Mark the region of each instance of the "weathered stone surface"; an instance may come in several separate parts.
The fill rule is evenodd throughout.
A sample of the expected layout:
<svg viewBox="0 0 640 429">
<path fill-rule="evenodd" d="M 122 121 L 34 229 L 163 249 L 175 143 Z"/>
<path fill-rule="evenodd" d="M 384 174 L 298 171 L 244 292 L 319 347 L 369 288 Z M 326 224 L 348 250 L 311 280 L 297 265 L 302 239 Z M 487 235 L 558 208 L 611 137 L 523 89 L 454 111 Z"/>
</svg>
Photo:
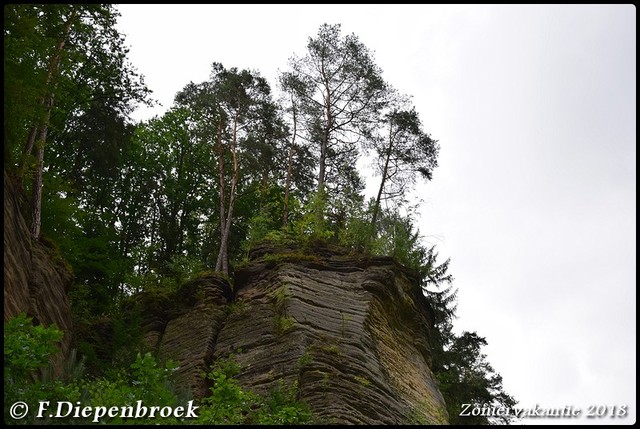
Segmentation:
<svg viewBox="0 0 640 429">
<path fill-rule="evenodd" d="M 8 320 L 22 312 L 34 318 L 34 321 L 47 326 L 54 324 L 65 333 L 61 343 L 61 352 L 53 359 L 54 373 L 60 373 L 64 358 L 70 352 L 72 336 L 72 325 L 70 307 L 67 292 L 72 282 L 73 277 L 56 252 L 40 242 L 33 241 L 22 213 L 20 200 L 22 195 L 5 172 L 4 177 L 4 321 Z"/>
<path fill-rule="evenodd" d="M 176 375 L 182 388 L 188 388 L 197 398 L 208 395 L 208 386 L 201 375 L 209 370 L 218 334 L 227 316 L 227 306 L 231 298 L 231 290 L 227 281 L 214 275 L 201 277 L 182 286 L 177 292 L 170 308 L 159 318 L 149 314 L 144 318 L 147 329 L 144 340 L 148 345 L 157 344 L 158 354 L 161 360 L 171 359 L 179 365 Z"/>
<path fill-rule="evenodd" d="M 224 287 L 219 279 L 216 286 L 221 299 L 197 303 L 168 320 L 165 331 L 159 334 L 161 355 L 179 361 L 185 367 L 182 380 L 198 395 L 208 393 L 206 382 L 196 374 L 214 359 L 228 357 L 231 353 L 243 369 L 238 381 L 245 387 L 263 393 L 279 385 L 280 381 L 299 384 L 300 398 L 309 403 L 316 416 L 327 422 L 342 424 L 400 424 L 414 421 L 446 423 L 448 419 L 444 402 L 429 366 L 431 359 L 427 333 L 432 321 L 429 306 L 411 273 L 390 259 L 382 257 L 366 259 L 345 254 L 338 249 L 320 248 L 309 254 L 294 248 L 262 246 L 251 252 L 249 265 L 236 273 L 233 303 L 224 311 Z"/>
<path fill-rule="evenodd" d="M 208 395 L 208 381 L 202 377 L 214 359 L 227 357 L 232 353 L 243 370 L 238 379 L 243 386 L 262 393 L 279 385 L 281 380 L 299 385 L 299 397 L 309 404 L 317 416 L 327 422 L 342 424 L 397 424 L 413 422 L 446 423 L 448 419 L 444 402 L 430 369 L 431 355 L 427 334 L 433 321 L 429 306 L 412 273 L 386 257 L 364 258 L 348 254 L 339 249 L 320 247 L 311 251 L 288 247 L 260 246 L 250 253 L 250 264 L 235 273 L 235 289 L 214 273 L 184 284 L 173 296 L 140 297 L 144 343 L 162 359 L 171 359 L 179 363 L 178 379 L 181 386 L 190 389 L 196 398 Z M 73 278 L 55 252 L 40 242 L 32 241 L 20 209 L 19 194 L 5 174 L 5 246 L 4 267 L 5 321 L 23 311 L 45 325 L 54 323 L 65 332 L 61 354 L 54 360 L 57 372 L 71 345 L 71 319 L 66 292 Z"/>
</svg>

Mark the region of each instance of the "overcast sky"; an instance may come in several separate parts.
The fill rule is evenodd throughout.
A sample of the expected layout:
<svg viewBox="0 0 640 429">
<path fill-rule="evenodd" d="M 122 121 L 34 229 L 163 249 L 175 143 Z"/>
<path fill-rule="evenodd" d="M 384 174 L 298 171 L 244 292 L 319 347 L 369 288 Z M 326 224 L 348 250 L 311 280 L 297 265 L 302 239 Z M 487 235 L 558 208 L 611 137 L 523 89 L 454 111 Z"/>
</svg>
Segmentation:
<svg viewBox="0 0 640 429">
<path fill-rule="evenodd" d="M 132 117 L 139 121 L 164 112 L 172 103 L 174 95 L 189 82 L 207 81 L 212 61 L 231 67 L 257 69 L 275 87 L 277 72 L 285 70 L 292 54 L 303 55 L 308 37 L 315 37 L 321 23 L 342 23 L 343 34 L 354 33 L 373 53 L 386 81 L 412 97 L 427 130 L 442 146 L 433 181 L 420 187 L 421 207 L 420 229 L 429 243 L 437 245 L 441 261 L 451 257 L 450 271 L 459 290 L 457 330 L 476 331 L 490 343 L 484 350 L 495 370 L 503 376 L 505 389 L 524 407 L 560 408 L 566 406 L 582 408 L 584 417 L 589 406 L 629 406 L 628 418 L 524 419 L 523 424 L 632 424 L 636 416 L 636 9 L 631 5 L 522 5 L 516 6 L 344 5 L 120 5 L 120 28 L 131 48 L 129 57 L 163 107 L 137 110 Z"/>
</svg>

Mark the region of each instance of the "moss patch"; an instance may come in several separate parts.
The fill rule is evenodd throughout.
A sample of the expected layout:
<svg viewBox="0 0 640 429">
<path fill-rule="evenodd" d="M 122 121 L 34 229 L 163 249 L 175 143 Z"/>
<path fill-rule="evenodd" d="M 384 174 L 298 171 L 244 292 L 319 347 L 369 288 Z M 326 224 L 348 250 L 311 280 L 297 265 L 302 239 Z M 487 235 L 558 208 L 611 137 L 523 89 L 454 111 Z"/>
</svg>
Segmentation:
<svg viewBox="0 0 640 429">
<path fill-rule="evenodd" d="M 295 251 L 297 252 L 283 253 L 271 253 L 263 255 L 263 261 L 270 265 L 276 265 L 281 263 L 290 262 L 311 262 L 319 264 L 323 262 L 318 256 L 311 254 L 305 253 L 301 251 Z"/>
</svg>

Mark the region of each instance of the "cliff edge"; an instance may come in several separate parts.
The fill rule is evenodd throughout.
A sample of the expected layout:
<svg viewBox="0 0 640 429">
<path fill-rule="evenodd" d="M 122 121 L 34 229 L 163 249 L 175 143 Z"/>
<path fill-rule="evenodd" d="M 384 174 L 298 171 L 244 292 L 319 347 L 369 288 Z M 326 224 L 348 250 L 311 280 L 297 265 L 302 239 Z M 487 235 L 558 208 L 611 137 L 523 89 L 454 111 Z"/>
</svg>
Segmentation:
<svg viewBox="0 0 640 429">
<path fill-rule="evenodd" d="M 303 251 L 295 247 L 263 245 L 253 250 L 245 267 L 236 271 L 234 288 L 226 280 L 214 274 L 203 276 L 186 284 L 163 303 L 148 304 L 143 313 L 145 343 L 163 358 L 171 358 L 180 365 L 178 375 L 181 385 L 189 387 L 196 397 L 207 396 L 209 386 L 202 376 L 213 360 L 231 355 L 243 370 L 237 378 L 242 386 L 262 394 L 282 382 L 298 384 L 300 399 L 308 403 L 316 416 L 329 423 L 344 424 L 398 424 L 409 423 L 446 424 L 448 420 L 445 404 L 430 368 L 431 355 L 428 333 L 433 322 L 429 305 L 412 273 L 388 257 L 363 258 L 351 255 L 340 249 L 322 248 Z"/>
<path fill-rule="evenodd" d="M 44 241 L 36 241 L 32 239 L 22 211 L 21 199 L 24 198 L 23 194 L 5 172 L 4 177 L 4 322 L 23 312 L 32 317 L 34 322 L 48 326 L 54 323 L 64 334 L 61 343 L 61 351 L 52 359 L 54 374 L 60 374 L 64 358 L 70 352 L 72 337 L 72 323 L 69 300 L 67 294 L 74 277 L 56 250 L 46 245 Z"/>
</svg>

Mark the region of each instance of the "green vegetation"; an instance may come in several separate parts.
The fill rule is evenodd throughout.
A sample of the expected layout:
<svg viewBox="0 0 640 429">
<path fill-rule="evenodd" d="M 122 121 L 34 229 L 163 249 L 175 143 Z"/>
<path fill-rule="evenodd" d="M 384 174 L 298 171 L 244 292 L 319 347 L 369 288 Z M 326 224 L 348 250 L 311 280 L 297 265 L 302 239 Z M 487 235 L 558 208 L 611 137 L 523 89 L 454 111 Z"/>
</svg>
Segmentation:
<svg viewBox="0 0 640 429">
<path fill-rule="evenodd" d="M 438 424 L 447 425 L 449 421 L 444 413 L 440 407 L 435 407 L 428 402 L 429 401 L 424 400 L 414 407 L 412 407 L 410 415 L 407 424 L 414 425 L 426 425 L 433 424 L 424 416 L 423 412 L 435 417 Z"/>
<path fill-rule="evenodd" d="M 125 403 L 131 395 L 154 395 L 154 401 L 173 402 L 177 397 L 166 384 L 172 368 L 160 365 L 142 349 L 139 306 L 148 304 L 165 313 L 176 309 L 170 297 L 190 280 L 213 273 L 233 283 L 235 269 L 247 261 L 250 249 L 264 242 L 295 248 L 289 253 L 264 255 L 266 263 L 299 262 L 321 263 L 317 249 L 338 245 L 359 256 L 388 255 L 415 272 L 436 316 L 436 325 L 429 337 L 433 340 L 434 368 L 452 415 L 460 403 L 482 401 L 507 405 L 514 403 L 479 349 L 486 341 L 474 333 L 453 334 L 450 323 L 455 314 L 455 295 L 448 270 L 449 260 L 439 264 L 434 246 L 427 246 L 414 225 L 417 214 L 409 193 L 418 180 L 432 181 L 440 146 L 424 129 L 422 119 L 410 100 L 385 81 L 371 51 L 353 34 L 342 35 L 341 25 L 323 24 L 307 42 L 304 54 L 291 56 L 288 67 L 277 79 L 278 98 L 258 70 L 227 67 L 214 61 L 207 81 L 186 83 L 164 114 L 136 124 L 128 117 L 136 103 L 153 104 L 143 78 L 128 61 L 124 36 L 117 31 L 118 6 L 106 4 L 7 4 L 4 8 L 4 169 L 25 195 L 25 217 L 33 238 L 47 244 L 58 261 L 66 261 L 75 276 L 70 292 L 75 333 L 73 340 L 87 374 L 80 382 L 41 375 L 62 334 L 57 329 L 34 326 L 23 316 L 5 324 L 5 416 L 8 397 L 31 401 L 55 390 L 54 396 Z M 270 399 L 259 402 L 232 382 L 227 368 L 219 367 L 212 376 L 217 396 L 202 409 L 209 422 L 270 423 L 307 421 L 303 409 L 290 406 L 293 391 L 284 387 Z M 372 154 L 378 182 L 376 198 L 365 202 L 363 177 L 356 167 L 360 152 Z M 295 324 L 286 313 L 286 287 L 274 296 L 274 330 L 281 335 Z M 343 337 L 348 318 L 341 318 Z M 466 423 L 487 423 L 481 419 Z"/>
<path fill-rule="evenodd" d="M 475 333 L 464 331 L 459 335 L 454 333 L 452 321 L 456 316 L 456 298 L 457 292 L 451 285 L 453 278 L 447 272 L 449 260 L 440 265 L 436 264 L 437 255 L 431 247 L 424 255 L 428 269 L 423 286 L 435 315 L 435 323 L 430 335 L 433 357 L 432 369 L 439 383 L 439 388 L 445 399 L 451 424 L 471 425 L 498 424 L 511 424 L 515 419 L 514 415 L 500 416 L 459 416 L 463 404 L 474 404 L 508 408 L 512 409 L 518 402 L 513 397 L 504 391 L 501 377 L 486 360 L 486 355 L 481 352 L 481 348 L 487 344 L 486 340 Z M 430 286 L 437 289 L 426 289 Z M 450 286 L 445 287 L 445 282 Z"/>
<path fill-rule="evenodd" d="M 339 347 L 335 344 L 325 344 L 317 347 L 317 349 L 323 351 L 327 353 L 332 354 L 337 356 L 341 354 Z"/>
<path fill-rule="evenodd" d="M 287 303 L 289 296 L 286 283 L 275 290 L 273 304 L 274 312 L 278 315 L 282 316 L 286 316 L 286 309 Z"/>
<path fill-rule="evenodd" d="M 321 259 L 316 255 L 304 253 L 303 251 L 299 251 L 295 252 L 270 254 L 264 255 L 263 259 L 266 263 L 275 265 L 276 264 L 287 262 L 308 262 L 321 263 Z"/>
<path fill-rule="evenodd" d="M 298 362 L 300 367 L 303 367 L 309 364 L 313 361 L 315 356 L 313 351 L 312 349 L 308 347 L 309 348 L 305 349 L 305 353 L 299 358 Z"/>
<path fill-rule="evenodd" d="M 283 285 L 274 291 L 274 299 L 272 304 L 274 313 L 274 318 L 273 320 L 275 333 L 279 336 L 283 334 L 295 326 L 295 319 L 287 315 L 286 308 L 289 296 L 286 285 Z"/>
<path fill-rule="evenodd" d="M 4 410 L 6 416 L 11 405 L 17 401 L 23 401 L 30 405 L 36 404 L 39 399 L 45 395 L 54 395 L 62 394 L 66 397 L 79 398 L 79 390 L 72 388 L 68 388 L 60 381 L 44 382 L 40 373 L 49 363 L 49 358 L 59 351 L 57 344 L 63 337 L 63 333 L 54 326 L 45 327 L 41 325 L 32 326 L 32 320 L 24 314 L 21 314 L 5 323 L 3 339 L 4 345 Z"/>
<path fill-rule="evenodd" d="M 234 301 L 227 305 L 226 310 L 227 310 L 229 314 L 242 314 L 246 312 L 249 308 L 248 302 L 244 301 Z"/>
<path fill-rule="evenodd" d="M 85 375 L 82 370 L 82 363 L 75 362 L 75 352 L 63 368 L 64 373 L 59 379 L 52 379 L 49 361 L 59 350 L 56 343 L 61 339 L 63 334 L 54 326 L 33 325 L 31 319 L 22 314 L 4 323 L 4 355 L 5 369 L 4 388 L 5 396 L 4 400 L 5 416 L 8 416 L 9 407 L 17 401 L 25 401 L 32 410 L 38 409 L 38 402 L 42 400 L 75 402 L 80 400 L 84 405 L 105 406 L 122 406 L 135 405 L 135 401 L 139 400 L 159 406 L 177 406 L 178 398 L 170 381 L 170 375 L 177 368 L 170 360 L 163 366 L 159 366 L 151 354 L 137 355 L 134 361 L 126 368 L 107 371 L 104 376 L 97 378 Z M 64 418 L 45 418 L 36 419 L 35 414 L 31 413 L 19 423 L 41 424 L 80 423 L 86 424 L 95 423 L 90 419 Z M 104 423 L 134 423 L 136 421 L 104 418 L 100 421 Z M 148 420 L 148 423 L 169 423 L 167 419 Z"/>
<path fill-rule="evenodd" d="M 295 321 L 292 317 L 286 316 L 279 316 L 277 314 L 274 318 L 274 328 L 277 335 L 279 336 L 283 334 L 295 326 Z"/>
<path fill-rule="evenodd" d="M 137 355 L 134 361 L 126 368 L 108 371 L 103 377 L 95 378 L 82 375 L 81 364 L 65 366 L 65 374 L 61 379 L 51 380 L 43 375 L 51 357 L 58 351 L 56 344 L 62 337 L 62 333 L 54 326 L 46 327 L 31 324 L 31 320 L 23 314 L 6 322 L 4 333 L 4 354 L 5 360 L 4 399 L 5 417 L 11 405 L 17 401 L 25 401 L 32 409 L 37 409 L 39 400 L 55 400 L 72 402 L 82 401 L 83 406 L 124 407 L 130 406 L 135 407 L 138 401 L 160 407 L 172 407 L 183 406 L 191 399 L 179 393 L 172 381 L 172 375 L 178 368 L 171 360 L 160 366 L 150 353 Z M 36 419 L 33 413 L 19 423 L 44 424 L 105 424 L 304 424 L 313 422 L 312 413 L 306 404 L 298 401 L 298 387 L 296 383 L 285 385 L 283 381 L 267 395 L 263 396 L 241 388 L 235 378 L 241 369 L 231 356 L 227 359 L 221 359 L 215 362 L 207 376 L 213 383 L 211 395 L 200 401 L 196 419 L 154 416 L 154 418 L 133 419 L 120 416 L 113 417 L 105 416 L 98 421 L 93 421 L 94 416 L 86 418 L 45 418 Z"/>
<path fill-rule="evenodd" d="M 367 378 L 360 376 L 354 376 L 354 380 L 364 387 L 369 387 L 370 383 L 370 382 Z"/>
<path fill-rule="evenodd" d="M 240 373 L 241 368 L 233 359 L 233 354 L 227 359 L 218 360 L 212 367 L 212 371 L 206 376 L 214 382 L 211 390 L 212 394 L 202 401 L 203 407 L 197 424 L 306 424 L 313 423 L 312 414 L 308 406 L 297 400 L 298 392 L 298 387 L 296 383 L 286 386 L 283 381 L 266 396 L 261 396 L 240 387 L 235 377 Z"/>
<path fill-rule="evenodd" d="M 305 353 L 314 356 L 320 353 L 331 354 L 336 356 L 340 356 L 341 352 L 339 347 L 335 340 L 324 338 L 321 340 L 316 340 L 310 345 L 306 348 Z"/>
<path fill-rule="evenodd" d="M 330 375 L 329 372 L 321 371 L 322 375 L 322 384 L 325 391 L 326 393 L 326 390 L 329 386 Z"/>
</svg>

